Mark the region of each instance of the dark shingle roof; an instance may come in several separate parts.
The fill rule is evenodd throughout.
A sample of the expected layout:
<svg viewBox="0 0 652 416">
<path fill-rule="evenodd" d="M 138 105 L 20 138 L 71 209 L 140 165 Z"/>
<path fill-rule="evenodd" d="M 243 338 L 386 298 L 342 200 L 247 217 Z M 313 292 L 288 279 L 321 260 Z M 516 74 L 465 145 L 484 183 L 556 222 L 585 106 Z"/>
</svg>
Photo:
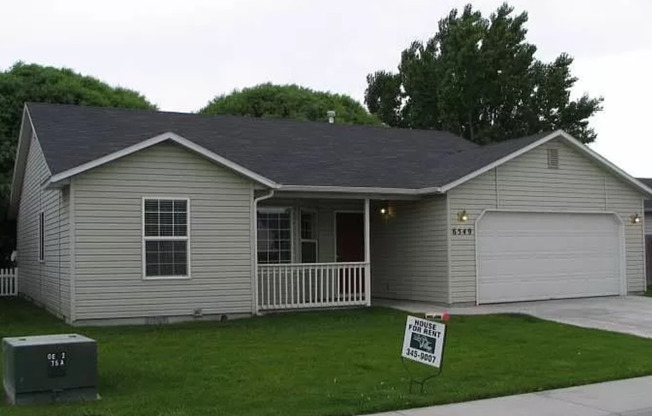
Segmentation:
<svg viewBox="0 0 652 416">
<path fill-rule="evenodd" d="M 345 125 L 277 119 L 262 119 L 220 115 L 216 116 L 124 109 L 45 104 L 28 104 L 31 118 L 48 165 L 54 175 L 120 150 L 165 132 L 173 132 L 258 174 L 284 185 L 402 188 L 412 189 L 441 186 L 464 176 L 545 136 L 543 134 L 481 147 L 448 132 Z"/>
<path fill-rule="evenodd" d="M 519 150 L 537 141 L 550 134 L 550 132 L 545 132 L 521 138 L 478 147 L 468 150 L 456 153 L 443 158 L 436 168 L 429 172 L 425 179 L 428 181 L 436 182 L 439 187 L 454 181 L 474 172 Z"/>
<path fill-rule="evenodd" d="M 637 180 L 641 182 L 645 185 L 651 188 L 652 188 L 652 178 L 637 178 Z M 652 211 L 652 200 L 646 199 L 644 202 L 644 208 L 646 212 Z"/>
</svg>

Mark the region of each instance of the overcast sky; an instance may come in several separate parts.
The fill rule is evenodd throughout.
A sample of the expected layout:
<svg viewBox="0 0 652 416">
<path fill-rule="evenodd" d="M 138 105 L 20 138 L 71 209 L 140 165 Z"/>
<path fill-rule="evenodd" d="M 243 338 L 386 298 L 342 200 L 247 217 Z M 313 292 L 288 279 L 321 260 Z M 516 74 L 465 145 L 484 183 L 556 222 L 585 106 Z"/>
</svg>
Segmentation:
<svg viewBox="0 0 652 416">
<path fill-rule="evenodd" d="M 6 69 L 17 61 L 67 67 L 110 83 L 138 90 L 163 110 L 196 111 L 216 95 L 263 82 L 294 83 L 315 89 L 347 94 L 362 102 L 368 73 L 381 69 L 395 70 L 401 53 L 414 39 L 425 40 L 434 34 L 438 20 L 455 7 L 462 8 L 467 1 L 439 0 L 303 0 L 222 0 L 204 1 L 132 0 L 90 1 L 0 0 L 0 69 Z M 537 58 L 548 62 L 564 51 L 575 57 L 573 72 L 579 79 L 575 94 L 603 95 L 605 110 L 591 120 L 599 135 L 592 148 L 631 174 L 652 177 L 652 131 L 650 127 L 652 92 L 652 1 L 529 0 L 509 2 L 519 11 L 528 10 L 528 41 L 538 46 Z M 481 0 L 472 3 L 487 14 L 497 8 L 501 1 Z"/>
</svg>

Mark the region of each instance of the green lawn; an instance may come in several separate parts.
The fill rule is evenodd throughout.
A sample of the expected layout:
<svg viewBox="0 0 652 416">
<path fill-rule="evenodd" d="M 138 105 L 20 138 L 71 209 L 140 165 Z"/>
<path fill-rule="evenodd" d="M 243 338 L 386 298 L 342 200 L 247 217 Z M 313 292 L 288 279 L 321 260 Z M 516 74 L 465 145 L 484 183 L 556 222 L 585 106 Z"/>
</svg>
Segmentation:
<svg viewBox="0 0 652 416">
<path fill-rule="evenodd" d="M 445 365 L 441 376 L 430 381 L 424 394 L 407 394 L 407 376 L 398 357 L 406 314 L 381 308 L 288 314 L 220 323 L 200 323 L 152 327 L 71 328 L 22 300 L 0 300 L 0 337 L 49 333 L 78 332 L 98 340 L 101 402 L 23 407 L 0 406 L 0 415 L 96 416 L 143 415 L 345 415 L 414 407 L 532 391 L 642 375 L 652 374 L 652 340 L 574 327 L 516 315 L 477 316 L 471 317 L 453 316 L 448 328 L 449 335 Z"/>
</svg>

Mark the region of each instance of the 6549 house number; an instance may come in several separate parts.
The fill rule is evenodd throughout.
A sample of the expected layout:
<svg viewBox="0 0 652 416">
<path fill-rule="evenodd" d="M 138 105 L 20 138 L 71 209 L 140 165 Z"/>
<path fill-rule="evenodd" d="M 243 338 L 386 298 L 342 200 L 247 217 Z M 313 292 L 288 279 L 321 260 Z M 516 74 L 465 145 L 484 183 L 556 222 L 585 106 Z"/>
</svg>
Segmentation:
<svg viewBox="0 0 652 416">
<path fill-rule="evenodd" d="M 452 235 L 472 235 L 473 233 L 473 229 L 471 228 L 465 227 L 462 227 L 458 228 L 452 228 Z"/>
</svg>

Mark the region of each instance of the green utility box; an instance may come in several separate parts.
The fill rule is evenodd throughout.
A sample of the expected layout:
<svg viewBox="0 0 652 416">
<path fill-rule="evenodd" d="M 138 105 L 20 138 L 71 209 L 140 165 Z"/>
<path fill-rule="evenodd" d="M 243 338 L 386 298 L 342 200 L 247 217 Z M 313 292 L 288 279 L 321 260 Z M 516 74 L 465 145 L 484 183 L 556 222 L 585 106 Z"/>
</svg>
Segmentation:
<svg viewBox="0 0 652 416">
<path fill-rule="evenodd" d="M 97 388 L 97 346 L 95 340 L 76 334 L 52 335 L 3 338 L 3 384 L 8 401 L 12 404 L 30 404 L 66 401 L 96 400 L 99 398 Z"/>
</svg>

